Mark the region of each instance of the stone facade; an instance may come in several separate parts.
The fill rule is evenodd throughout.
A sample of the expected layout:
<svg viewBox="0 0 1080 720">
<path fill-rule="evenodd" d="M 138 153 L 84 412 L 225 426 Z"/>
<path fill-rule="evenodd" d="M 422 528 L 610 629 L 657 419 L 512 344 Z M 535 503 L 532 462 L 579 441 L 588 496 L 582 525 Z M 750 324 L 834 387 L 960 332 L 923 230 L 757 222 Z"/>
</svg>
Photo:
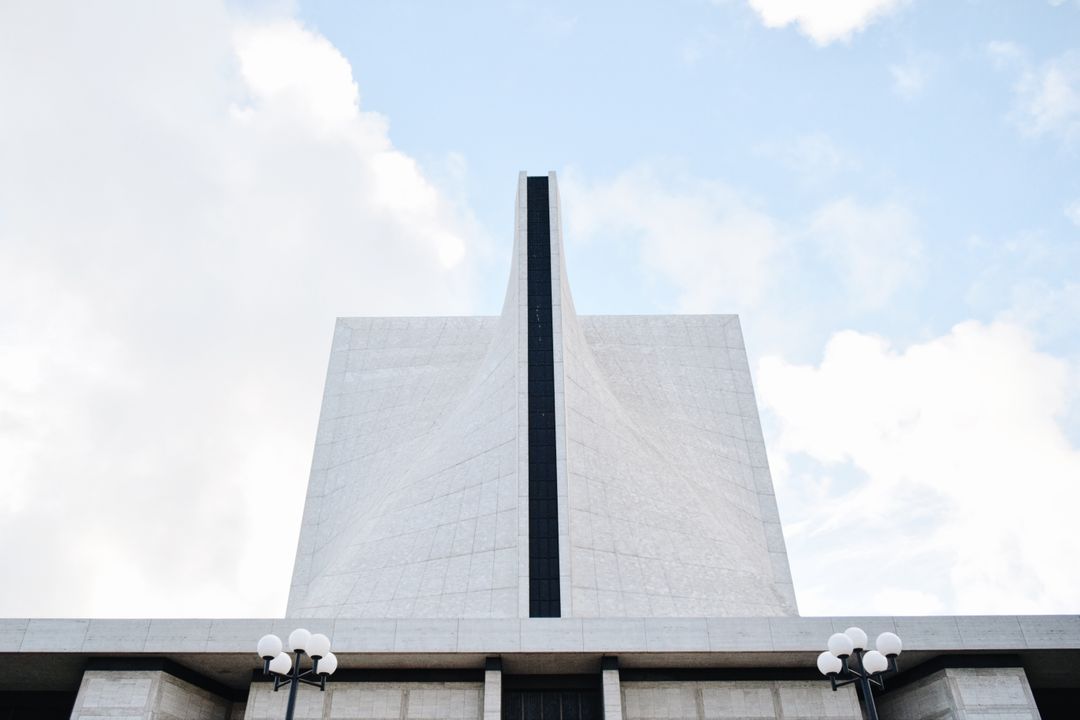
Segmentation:
<svg viewBox="0 0 1080 720">
<path fill-rule="evenodd" d="M 802 680 L 736 681 L 621 681 L 618 665 L 605 663 L 601 670 L 603 720 L 862 720 L 858 699 L 852 685 L 833 693 L 827 682 Z M 273 691 L 272 682 L 252 683 L 246 702 L 233 702 L 162 671 L 116 671 L 90 670 L 84 674 L 71 719 L 78 720 L 275 720 L 284 716 L 288 690 Z M 501 715 L 502 670 L 489 666 L 483 682 L 330 682 L 325 692 L 301 687 L 294 717 L 298 720 L 497 720 Z M 877 703 L 881 720 L 1041 720 L 1033 694 L 1023 668 L 947 668 L 879 696 Z"/>
<path fill-rule="evenodd" d="M 529 403 L 527 327 L 527 177 L 519 177 L 514 253 L 503 312 L 499 318 L 348 318 L 337 321 L 289 606 L 289 615 L 321 617 L 528 617 L 529 613 Z M 578 317 L 564 268 L 558 183 L 549 175 L 550 262 L 561 616 L 570 617 L 784 616 L 796 614 L 795 598 L 740 326 L 736 316 Z"/>
<path fill-rule="evenodd" d="M 644 682 L 622 683 L 624 720 L 863 720 L 854 689 L 850 687 L 834 693 L 826 683 L 806 681 L 731 681 L 727 682 Z"/>
<path fill-rule="evenodd" d="M 344 319 L 337 324 L 290 602 L 294 613 L 312 616 L 373 617 L 512 617 L 517 615 L 519 578 L 515 381 L 513 368 L 489 351 L 499 326 L 490 318 Z"/>
<path fill-rule="evenodd" d="M 565 270 L 558 189 L 554 176 L 527 178 L 519 177 L 514 250 L 503 313 L 491 318 L 344 318 L 336 326 L 286 619 L 0 619 L 0 718 L 7 720 L 274 720 L 285 717 L 288 688 L 274 692 L 254 651 L 259 636 L 303 627 L 329 636 L 340 667 L 325 689 L 300 686 L 295 718 L 310 720 L 861 720 L 862 714 L 853 685 L 836 690 L 813 669 L 829 635 L 857 624 L 871 636 L 894 631 L 905 643 L 899 671 L 878 695 L 880 720 L 1075 720 L 1080 702 L 1080 616 L 919 617 L 798 617 L 739 320 L 732 315 L 625 317 L 576 315 Z"/>
<path fill-rule="evenodd" d="M 573 615 L 581 616 L 778 616 L 795 614 L 795 599 L 739 322 L 736 316 L 580 317 L 567 337 L 567 431 Z"/>
<path fill-rule="evenodd" d="M 141 671 L 89 670 L 84 675 L 71 716 L 73 720 L 232 720 L 232 702 L 215 694 L 199 688 L 164 671 Z"/>
<path fill-rule="evenodd" d="M 879 709 L 882 717 L 891 720 L 1041 720 L 1024 668 L 946 668 L 888 694 L 879 700 Z M 1080 708 L 1075 708 L 1079 716 Z"/>
<path fill-rule="evenodd" d="M 301 687 L 294 717 L 299 720 L 483 720 L 484 683 L 372 683 L 330 683 L 325 692 Z M 274 693 L 272 683 L 253 683 L 243 720 L 278 720 L 284 717 L 288 693 L 282 689 Z"/>
</svg>

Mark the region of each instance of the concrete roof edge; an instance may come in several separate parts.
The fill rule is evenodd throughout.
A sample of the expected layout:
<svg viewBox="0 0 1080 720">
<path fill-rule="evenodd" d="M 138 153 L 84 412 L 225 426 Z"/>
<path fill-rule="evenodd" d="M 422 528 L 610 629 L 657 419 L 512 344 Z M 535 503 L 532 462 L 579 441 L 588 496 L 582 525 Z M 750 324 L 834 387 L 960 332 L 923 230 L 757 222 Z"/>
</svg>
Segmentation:
<svg viewBox="0 0 1080 720">
<path fill-rule="evenodd" d="M 998 616 L 934 616 L 711 618 L 377 619 L 373 618 L 179 619 L 0 619 L 0 653 L 111 653 L 162 654 L 187 653 L 252 654 L 259 636 L 272 632 L 283 637 L 299 626 L 331 636 L 336 652 L 358 654 L 473 653 L 795 653 L 821 651 L 829 635 L 854 624 L 863 627 L 872 638 L 883 631 L 895 632 L 903 639 L 905 651 L 979 651 L 1080 649 L 1080 615 L 1002 615 Z"/>
</svg>

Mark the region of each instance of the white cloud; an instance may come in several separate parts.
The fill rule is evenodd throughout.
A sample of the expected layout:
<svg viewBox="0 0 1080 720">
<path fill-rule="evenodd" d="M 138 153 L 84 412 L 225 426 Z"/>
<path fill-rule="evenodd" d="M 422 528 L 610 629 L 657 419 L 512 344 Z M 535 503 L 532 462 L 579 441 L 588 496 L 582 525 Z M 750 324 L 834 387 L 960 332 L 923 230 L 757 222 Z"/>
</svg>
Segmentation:
<svg viewBox="0 0 1080 720">
<path fill-rule="evenodd" d="M 0 575 L 20 591 L 0 594 L 0 615 L 274 615 L 284 608 L 334 315 L 469 311 L 478 250 L 472 221 L 389 138 L 386 118 L 363 109 L 349 63 L 325 38 L 287 17 L 241 22 L 215 1 L 168 5 L 72 3 L 62 10 L 37 4 L 0 5 L 0 234 L 0 507 L 0 543 L 35 549 L 0 557 Z"/>
<path fill-rule="evenodd" d="M 848 196 L 829 202 L 795 223 L 783 223 L 746 195 L 717 180 L 694 178 L 652 165 L 640 165 L 607 181 L 587 183 L 572 170 L 564 174 L 567 234 L 573 242 L 604 242 L 636 245 L 642 266 L 674 287 L 680 312 L 729 312 L 761 307 L 789 290 L 778 283 L 793 272 L 806 273 L 799 263 L 809 257 L 844 295 L 845 305 L 862 310 L 880 307 L 900 288 L 919 279 L 922 263 L 921 243 L 914 216 L 901 203 L 864 204 Z M 826 152 L 824 162 L 841 162 Z"/>
<path fill-rule="evenodd" d="M 1051 134 L 1059 136 L 1069 141 L 1080 139 L 1080 51 L 1070 51 L 1045 63 L 1036 71 L 1025 73 L 1017 88 L 1019 107 L 1023 125 L 1028 131 L 1036 135 Z"/>
<path fill-rule="evenodd" d="M 840 266 L 842 276 L 859 304 L 873 308 L 882 306 L 898 289 L 917 279 L 922 265 L 922 246 L 913 215 L 906 207 L 894 202 L 873 206 L 863 205 L 847 197 L 826 204 L 815 213 L 810 224 L 810 231 L 825 255 Z"/>
<path fill-rule="evenodd" d="M 697 33 L 683 44 L 680 53 L 683 63 L 689 67 L 694 67 L 713 52 L 720 38 L 714 33 L 705 30 L 699 29 Z"/>
<path fill-rule="evenodd" d="M 920 55 L 909 59 L 904 62 L 890 65 L 889 70 L 892 80 L 892 88 L 894 93 L 906 100 L 912 100 L 921 94 L 930 80 L 934 70 L 935 60 L 928 55 Z"/>
<path fill-rule="evenodd" d="M 871 603 L 882 615 L 941 615 L 946 613 L 946 609 L 941 599 L 932 593 L 910 588 L 887 587 L 877 589 L 873 594 Z"/>
<path fill-rule="evenodd" d="M 251 95 L 264 106 L 273 106 L 273 112 L 286 116 L 296 112 L 307 123 L 326 132 L 348 133 L 351 125 L 359 119 L 359 92 L 348 61 L 325 38 L 306 30 L 294 21 L 281 20 L 270 24 L 241 26 L 234 32 L 234 41 L 242 78 Z"/>
<path fill-rule="evenodd" d="M 1066 362 L 1038 351 L 1027 333 L 1015 324 L 965 322 L 939 337 L 898 350 L 881 338 L 850 331 L 834 334 L 819 366 L 792 365 L 777 357 L 764 358 L 757 373 L 760 398 L 777 427 L 770 446 L 789 533 L 789 546 L 805 613 L 907 612 L 912 591 L 920 595 L 919 611 L 973 613 L 1072 612 L 1080 603 L 1080 572 L 1074 569 L 1080 541 L 1073 529 L 1075 508 L 1080 500 L 1080 449 L 1071 445 L 1059 420 L 1076 388 Z M 837 594 L 829 589 L 846 586 L 851 572 L 857 572 L 867 593 Z"/>
<path fill-rule="evenodd" d="M 790 169 L 795 171 L 806 184 L 816 187 L 831 180 L 840 173 L 858 169 L 860 164 L 857 158 L 840 146 L 827 134 L 819 132 L 804 134 L 782 142 L 763 144 L 758 151 L 765 157 L 774 158 Z"/>
<path fill-rule="evenodd" d="M 765 26 L 773 28 L 796 24 L 800 32 L 822 47 L 836 41 L 846 41 L 873 22 L 893 12 L 906 3 L 906 0 L 832 0 L 828 2 L 805 2 L 801 0 L 749 0 L 750 7 L 757 12 Z"/>
<path fill-rule="evenodd" d="M 642 165 L 604 183 L 588 184 L 571 171 L 564 174 L 562 196 L 567 209 L 567 236 L 586 243 L 597 236 L 625 236 L 638 243 L 642 264 L 659 272 L 678 288 L 680 310 L 699 313 L 723 305 L 756 304 L 773 280 L 772 260 L 781 242 L 779 230 L 771 217 L 746 198 L 722 183 L 678 177 Z"/>
<path fill-rule="evenodd" d="M 991 42 L 987 47 L 991 57 L 1000 68 L 1013 69 L 1018 75 L 1014 87 L 1014 105 L 1011 118 L 1024 134 L 1036 137 L 1047 136 L 1055 137 L 1070 146 L 1080 141 L 1080 50 L 1070 50 L 1037 65 L 1031 62 L 1023 48 L 1009 42 Z"/>
<path fill-rule="evenodd" d="M 1080 227 L 1080 199 L 1077 199 L 1066 205 L 1064 212 L 1067 218 L 1078 227 Z"/>
<path fill-rule="evenodd" d="M 1057 348 L 1066 353 L 1080 349 L 1080 340 L 1076 333 L 1075 318 L 1080 316 L 1080 282 L 1066 281 L 1059 283 L 1049 281 L 1044 277 L 1015 282 L 1009 293 L 1011 307 L 1000 317 L 1021 324 L 1036 336 L 1040 343 Z M 988 288 L 986 292 L 993 292 L 996 288 Z"/>
<path fill-rule="evenodd" d="M 1000 67 L 1007 66 L 1024 60 L 1025 56 L 1023 49 L 1017 43 L 1010 41 L 990 41 L 987 45 L 987 51 L 994 63 Z"/>
</svg>

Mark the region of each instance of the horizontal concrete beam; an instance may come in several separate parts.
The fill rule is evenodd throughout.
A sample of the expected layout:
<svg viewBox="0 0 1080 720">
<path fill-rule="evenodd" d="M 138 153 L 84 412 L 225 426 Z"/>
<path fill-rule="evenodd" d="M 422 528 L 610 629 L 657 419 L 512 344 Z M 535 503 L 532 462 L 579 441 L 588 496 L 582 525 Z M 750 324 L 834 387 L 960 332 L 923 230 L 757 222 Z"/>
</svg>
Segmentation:
<svg viewBox="0 0 1080 720">
<path fill-rule="evenodd" d="M 272 631 L 283 638 L 296 626 L 330 635 L 336 654 L 351 654 L 652 653 L 819 653 L 830 634 L 858 624 L 872 637 L 883 631 L 895 632 L 903 639 L 905 651 L 939 651 L 960 652 L 1080 649 L 1080 616 L 1063 616 L 959 616 L 913 617 L 689 618 L 606 619 L 602 618 L 472 619 L 140 619 L 0 619 L 0 653 L 156 654 L 199 653 L 251 655 L 259 636 Z"/>
</svg>

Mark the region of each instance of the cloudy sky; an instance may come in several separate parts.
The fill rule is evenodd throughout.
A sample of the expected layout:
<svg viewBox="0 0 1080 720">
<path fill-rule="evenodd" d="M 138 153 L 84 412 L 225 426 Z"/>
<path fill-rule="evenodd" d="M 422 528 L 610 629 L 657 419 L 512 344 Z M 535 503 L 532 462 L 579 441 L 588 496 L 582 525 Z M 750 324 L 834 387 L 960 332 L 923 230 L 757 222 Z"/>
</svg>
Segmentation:
<svg viewBox="0 0 1080 720">
<path fill-rule="evenodd" d="M 1034 613 L 1080 611 L 1080 328 L 1080 1 L 915 0 L 435 3 L 27 2 L 0 3 L 0 544 L 0 616 L 261 616 L 283 614 L 334 317 L 367 314 L 495 314 L 508 272 L 516 171 L 559 171 L 567 219 L 567 262 L 579 311 L 589 313 L 738 312 L 747 336 L 801 611 L 805 614 Z"/>
</svg>

